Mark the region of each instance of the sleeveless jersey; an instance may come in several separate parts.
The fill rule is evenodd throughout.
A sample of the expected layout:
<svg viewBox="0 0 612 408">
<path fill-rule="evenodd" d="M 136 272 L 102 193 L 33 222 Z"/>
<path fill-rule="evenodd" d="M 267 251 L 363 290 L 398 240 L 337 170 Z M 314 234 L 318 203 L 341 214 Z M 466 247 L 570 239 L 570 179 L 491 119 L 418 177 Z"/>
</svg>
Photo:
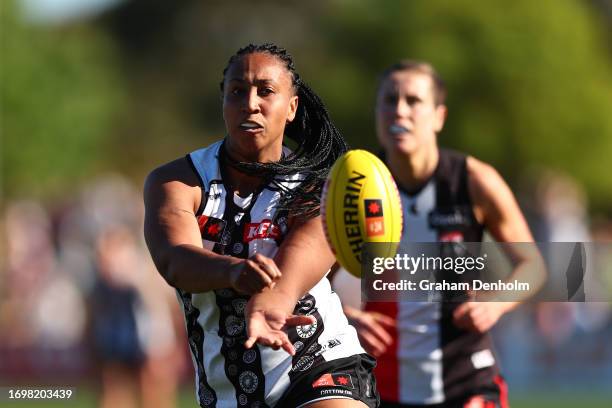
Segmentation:
<svg viewBox="0 0 612 408">
<path fill-rule="evenodd" d="M 297 303 L 294 314 L 313 315 L 317 320 L 313 324 L 291 328 L 287 333 L 296 350 L 296 355 L 292 357 L 286 351 L 258 345 L 248 350 L 242 346 L 246 340 L 245 306 L 250 297 L 226 288 L 200 293 L 190 293 L 179 290 L 178 295 L 184 311 L 189 344 L 196 375 L 196 396 L 201 407 L 271 407 L 276 404 L 290 384 L 298 377 L 319 364 L 365 352 L 359 344 L 354 328 L 348 324 L 337 295 L 332 290 L 325 276 Z M 224 186 L 218 156 L 223 153 L 222 141 L 196 151 L 187 156 L 199 177 L 203 191 L 203 202 L 197 215 L 204 247 L 218 253 L 246 259 L 258 252 L 270 258 L 275 255 L 288 230 L 287 213 L 276 209 L 280 196 L 278 187 L 270 185 L 244 199 L 234 194 Z M 285 188 L 295 188 L 301 180 L 297 174 L 275 180 Z"/>
<path fill-rule="evenodd" d="M 379 358 L 375 372 L 381 400 L 410 404 L 436 404 L 474 393 L 493 384 L 498 372 L 489 335 L 476 334 L 456 327 L 453 323 L 452 313 L 459 303 L 455 302 L 406 302 L 393 303 L 373 302 L 366 304 L 366 309 L 378 311 L 396 319 L 396 332 L 391 333 L 395 341 L 385 354 Z M 478 242 L 482 240 L 483 228 L 475 219 L 468 190 L 466 156 L 453 151 L 441 149 L 438 165 L 432 177 L 418 193 L 411 195 L 400 189 L 404 221 L 402 242 Z"/>
</svg>

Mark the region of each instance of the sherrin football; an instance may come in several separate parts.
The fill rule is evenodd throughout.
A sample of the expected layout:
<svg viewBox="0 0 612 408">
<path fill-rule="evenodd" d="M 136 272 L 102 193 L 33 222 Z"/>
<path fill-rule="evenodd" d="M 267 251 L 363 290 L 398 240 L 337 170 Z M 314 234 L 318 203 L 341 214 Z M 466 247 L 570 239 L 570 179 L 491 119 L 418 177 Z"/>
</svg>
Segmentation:
<svg viewBox="0 0 612 408">
<path fill-rule="evenodd" d="M 364 150 L 350 150 L 336 161 L 331 170 L 324 186 L 321 199 L 322 218 L 327 239 L 340 265 L 356 277 L 361 277 L 362 248 L 364 243 L 373 242 L 398 243 L 402 233 L 402 211 L 400 197 L 395 183 L 389 171 L 383 162 L 374 155 Z M 376 256 L 394 257 L 397 245 L 383 246 L 383 253 Z"/>
</svg>

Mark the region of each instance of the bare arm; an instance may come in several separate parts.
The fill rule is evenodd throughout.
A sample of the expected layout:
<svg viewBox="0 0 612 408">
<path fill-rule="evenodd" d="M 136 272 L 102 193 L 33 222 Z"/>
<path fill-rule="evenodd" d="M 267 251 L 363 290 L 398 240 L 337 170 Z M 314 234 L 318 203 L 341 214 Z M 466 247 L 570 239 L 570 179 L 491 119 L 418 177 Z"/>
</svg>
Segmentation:
<svg viewBox="0 0 612 408">
<path fill-rule="evenodd" d="M 281 329 L 291 325 L 312 323 L 313 319 L 309 317 L 297 317 L 291 316 L 298 300 L 321 280 L 335 261 L 334 257 L 325 238 L 320 217 L 316 217 L 293 227 L 285 239 L 274 259 L 283 274 L 272 289 L 255 294 L 248 303 L 246 313 L 249 331 L 246 346 L 250 347 L 256 342 L 275 347 L 282 347 L 290 353 L 294 353 L 293 347 Z M 262 320 L 267 320 L 271 322 L 270 327 L 263 327 Z"/>
<path fill-rule="evenodd" d="M 145 225 L 144 230 L 146 242 L 154 262 L 159 272 L 170 285 L 189 292 L 203 292 L 218 288 L 232 287 L 244 293 L 254 293 L 271 284 L 279 273 L 277 268 L 261 268 L 260 262 L 271 262 L 269 259 L 246 260 L 217 254 L 204 248 L 195 214 L 200 204 L 201 194 L 198 179 L 186 159 L 179 159 L 154 170 L 147 178 L 144 190 L 145 212 Z"/>
<path fill-rule="evenodd" d="M 510 189 L 506 183 L 493 167 L 470 156 L 467 161 L 467 166 L 469 177 L 469 191 L 474 207 L 474 212 L 478 221 L 484 224 L 495 240 L 501 243 L 530 243 L 534 241 L 526 221 Z M 530 283 L 530 290 L 525 298 L 536 293 L 541 286 L 545 278 L 544 265 L 541 257 L 535 246 L 509 244 L 502 247 L 513 264 L 513 270 L 507 280 L 517 280 Z M 455 309 L 455 322 L 460 326 L 482 332 L 487 330 L 498 320 L 501 315 L 517 306 L 521 301 L 515 300 L 509 302 L 494 302 L 482 303 L 468 302 Z"/>
</svg>

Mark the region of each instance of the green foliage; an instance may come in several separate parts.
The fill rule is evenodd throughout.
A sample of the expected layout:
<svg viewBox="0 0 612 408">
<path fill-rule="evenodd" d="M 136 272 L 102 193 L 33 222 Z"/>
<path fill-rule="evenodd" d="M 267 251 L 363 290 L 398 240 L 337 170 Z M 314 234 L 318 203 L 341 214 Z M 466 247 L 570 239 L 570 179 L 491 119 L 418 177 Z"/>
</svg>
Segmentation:
<svg viewBox="0 0 612 408">
<path fill-rule="evenodd" d="M 115 10 L 105 17 L 130 27 L 129 31 L 95 21 L 56 28 L 28 27 L 19 22 L 12 6 L 2 8 L 3 39 L 2 94 L 3 172 L 10 195 L 42 188 L 41 192 L 58 191 L 102 168 L 115 168 L 130 174 L 139 183 L 152 167 L 221 137 L 224 133 L 218 82 L 228 57 L 248 42 L 274 41 L 286 47 L 295 57 L 298 70 L 326 102 L 332 116 L 353 147 L 378 148 L 374 132 L 374 102 L 377 74 L 392 62 L 407 57 L 432 61 L 449 84 L 449 118 L 439 141 L 444 145 L 461 149 L 497 166 L 508 179 L 515 180 L 532 167 L 559 169 L 577 178 L 586 188 L 596 208 L 612 210 L 612 178 L 607 161 L 612 154 L 612 73 L 608 35 L 610 21 L 598 15 L 593 2 L 570 0 L 519 0 L 501 3 L 484 0 L 360 0 L 337 0 L 330 2 L 199 2 L 126 2 L 132 8 Z"/>
<path fill-rule="evenodd" d="M 26 25 L 19 17 L 17 8 L 7 1 L 1 10 L 2 40 L 2 66 L 0 83 L 2 130 L 2 171 L 5 193 L 10 196 L 17 195 L 39 196 L 58 195 L 71 190 L 101 165 L 105 157 L 99 153 L 104 139 L 112 130 L 114 114 L 121 106 L 121 88 L 114 63 L 112 47 L 106 38 L 89 26 L 78 25 L 67 28 L 46 28 Z"/>
<path fill-rule="evenodd" d="M 403 57 L 431 61 L 446 79 L 449 87 L 449 116 L 445 130 L 440 135 L 440 144 L 462 149 L 496 165 L 511 179 L 518 177 L 527 167 L 536 166 L 553 168 L 569 173 L 585 185 L 596 207 L 608 207 L 612 196 L 612 180 L 608 160 L 612 152 L 612 72 L 605 27 L 588 2 L 546 0 L 537 2 L 526 0 L 500 3 L 484 0 L 384 1 L 361 1 L 346 14 L 348 2 L 338 0 L 329 14 L 327 27 L 339 53 L 340 65 L 353 68 L 349 75 L 339 73 L 329 84 L 343 97 L 348 109 L 341 110 L 342 125 L 355 146 L 371 146 L 374 128 L 372 114 L 373 90 L 367 81 L 353 82 L 358 75 L 373 82 L 375 72 Z M 347 95 L 350 81 L 364 86 L 353 86 L 353 93 Z"/>
</svg>

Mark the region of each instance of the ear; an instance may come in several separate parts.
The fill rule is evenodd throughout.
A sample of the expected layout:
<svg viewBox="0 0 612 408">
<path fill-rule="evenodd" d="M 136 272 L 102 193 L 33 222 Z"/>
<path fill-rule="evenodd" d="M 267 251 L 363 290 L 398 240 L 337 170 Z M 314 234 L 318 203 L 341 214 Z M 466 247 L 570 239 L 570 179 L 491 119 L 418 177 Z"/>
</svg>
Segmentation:
<svg viewBox="0 0 612 408">
<path fill-rule="evenodd" d="M 298 104 L 298 97 L 299 96 L 295 95 L 290 98 L 289 105 L 289 107 L 287 115 L 287 123 L 289 123 L 293 121 L 296 115 Z"/>
<path fill-rule="evenodd" d="M 447 107 L 444 105 L 437 105 L 435 109 L 435 120 L 434 129 L 436 133 L 439 133 L 443 128 L 445 121 L 447 117 Z"/>
</svg>

